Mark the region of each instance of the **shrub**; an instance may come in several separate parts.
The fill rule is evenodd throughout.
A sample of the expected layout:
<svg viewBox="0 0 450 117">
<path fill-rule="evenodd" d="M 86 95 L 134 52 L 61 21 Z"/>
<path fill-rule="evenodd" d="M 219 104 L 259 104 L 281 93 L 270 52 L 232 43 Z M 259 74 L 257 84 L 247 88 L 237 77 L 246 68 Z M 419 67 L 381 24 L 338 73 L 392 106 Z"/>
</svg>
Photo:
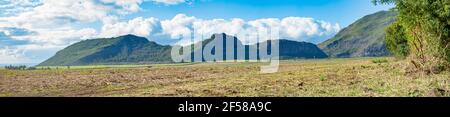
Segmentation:
<svg viewBox="0 0 450 117">
<path fill-rule="evenodd" d="M 325 81 L 327 78 L 325 75 L 320 75 L 320 81 Z"/>
<path fill-rule="evenodd" d="M 372 59 L 372 62 L 375 63 L 386 63 L 389 61 L 387 59 L 383 58 L 379 58 L 375 59 Z"/>
<path fill-rule="evenodd" d="M 393 4 L 397 5 L 392 9 L 399 13 L 396 23 L 387 29 L 387 45 L 394 54 L 402 55 L 405 50 L 401 48 L 405 46 L 403 42 L 406 38 L 408 45 L 407 47 L 409 52 L 408 58 L 411 58 L 411 62 L 414 64 L 414 68 L 420 71 L 428 72 L 438 70 L 450 69 L 450 18 L 450 0 L 372 0 L 376 4 Z"/>
<path fill-rule="evenodd" d="M 27 68 L 27 70 L 37 70 L 37 68 L 35 67 L 31 67 Z"/>
<path fill-rule="evenodd" d="M 403 26 L 398 23 L 394 23 L 386 29 L 386 45 L 387 47 L 394 56 L 401 58 L 403 58 L 409 55 L 409 48 L 407 38 L 407 36 L 403 27 Z"/>
</svg>

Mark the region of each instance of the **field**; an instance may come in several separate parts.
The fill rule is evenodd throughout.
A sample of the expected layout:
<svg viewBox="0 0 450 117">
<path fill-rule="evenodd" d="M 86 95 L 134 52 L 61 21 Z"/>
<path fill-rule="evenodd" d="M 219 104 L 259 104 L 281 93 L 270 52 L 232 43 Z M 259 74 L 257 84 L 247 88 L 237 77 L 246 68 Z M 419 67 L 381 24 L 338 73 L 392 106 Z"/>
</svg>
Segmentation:
<svg viewBox="0 0 450 117">
<path fill-rule="evenodd" d="M 450 73 L 446 72 L 435 75 L 408 73 L 400 66 L 405 66 L 406 62 L 402 61 L 397 61 L 392 58 L 350 58 L 348 59 L 297 60 L 281 61 L 279 72 L 270 74 L 259 74 L 259 67 L 267 63 L 240 62 L 236 63 L 225 62 L 221 63 L 197 63 L 175 64 L 143 65 L 101 66 L 71 66 L 69 70 L 66 66 L 53 67 L 49 70 L 12 70 L 0 69 L 0 96 L 124 96 L 228 96 L 232 97 L 249 96 L 285 96 L 289 97 L 320 96 L 432 96 L 450 96 Z"/>
</svg>

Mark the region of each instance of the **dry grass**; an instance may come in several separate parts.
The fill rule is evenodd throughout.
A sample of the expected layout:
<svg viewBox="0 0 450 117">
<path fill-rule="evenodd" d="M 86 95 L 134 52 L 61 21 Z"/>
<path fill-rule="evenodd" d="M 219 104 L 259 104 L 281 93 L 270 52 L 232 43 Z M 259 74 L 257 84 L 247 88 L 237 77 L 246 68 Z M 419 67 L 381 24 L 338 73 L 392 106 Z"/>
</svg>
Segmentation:
<svg viewBox="0 0 450 117">
<path fill-rule="evenodd" d="M 358 58 L 356 59 L 336 59 L 314 60 L 282 61 L 280 67 L 280 71 L 272 74 L 260 74 L 259 69 L 260 63 L 209 63 L 174 65 L 154 65 L 158 67 L 111 68 L 83 69 L 69 69 L 22 71 L 0 70 L 0 96 L 290 96 L 403 96 L 450 96 L 450 73 L 446 72 L 436 75 L 408 74 L 401 67 L 403 62 L 397 62 L 389 57 L 389 62 L 377 63 L 372 62 L 373 58 Z"/>
</svg>

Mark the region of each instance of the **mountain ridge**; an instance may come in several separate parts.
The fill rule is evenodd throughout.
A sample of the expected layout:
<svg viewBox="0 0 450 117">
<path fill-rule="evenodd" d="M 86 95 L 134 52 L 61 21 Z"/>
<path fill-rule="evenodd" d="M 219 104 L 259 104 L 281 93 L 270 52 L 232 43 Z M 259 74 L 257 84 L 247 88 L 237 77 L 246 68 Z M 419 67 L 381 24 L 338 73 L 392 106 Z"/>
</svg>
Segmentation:
<svg viewBox="0 0 450 117">
<path fill-rule="evenodd" d="M 365 16 L 340 31 L 333 37 L 317 45 L 331 57 L 369 57 L 386 56 L 390 55 L 389 51 L 386 49 L 385 40 L 385 29 L 391 24 L 396 21 L 395 16 L 396 18 L 397 13 L 392 11 L 381 11 Z"/>
<path fill-rule="evenodd" d="M 132 35 L 126 35 L 122 36 L 109 38 L 92 39 L 84 40 L 69 46 L 57 52 L 54 56 L 39 64 L 38 66 L 55 66 L 78 65 L 90 65 L 113 64 L 129 64 L 152 63 L 172 63 L 171 54 L 172 46 L 166 45 L 161 45 L 145 38 Z M 328 56 L 314 44 L 306 42 L 300 42 L 284 39 L 280 39 L 280 56 L 282 59 L 305 58 L 325 58 Z M 216 36 L 222 36 L 236 40 L 237 43 L 242 44 L 238 38 L 224 33 L 212 35 L 211 38 L 203 40 L 202 51 L 204 46 L 204 45 L 216 39 Z M 251 45 L 243 45 L 246 49 L 247 52 L 249 47 L 256 47 L 259 43 Z M 260 42 L 264 44 L 268 42 Z M 290 51 L 295 50 L 297 51 Z"/>
</svg>

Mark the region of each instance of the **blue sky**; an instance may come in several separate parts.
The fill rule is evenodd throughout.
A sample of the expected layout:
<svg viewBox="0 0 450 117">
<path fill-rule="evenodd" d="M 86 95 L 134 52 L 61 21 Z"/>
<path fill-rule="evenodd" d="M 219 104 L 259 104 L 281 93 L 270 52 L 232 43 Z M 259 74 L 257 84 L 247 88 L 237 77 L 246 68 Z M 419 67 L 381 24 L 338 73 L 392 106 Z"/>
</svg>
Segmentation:
<svg viewBox="0 0 450 117">
<path fill-rule="evenodd" d="M 134 34 L 162 44 L 187 44 L 183 42 L 174 41 L 181 35 L 189 34 L 194 30 L 202 30 L 201 34 L 209 35 L 223 32 L 233 35 L 244 32 L 250 32 L 256 29 L 266 29 L 276 27 L 280 28 L 280 38 L 317 43 L 321 42 L 333 36 L 340 30 L 363 16 L 383 10 L 387 10 L 393 6 L 373 6 L 370 0 L 1 0 L 0 5 L 0 64 L 10 64 L 39 63 L 52 56 L 58 51 L 72 44 L 85 39 L 113 37 L 128 34 Z"/>
<path fill-rule="evenodd" d="M 380 6 L 376 6 L 371 3 L 371 0 L 204 0 L 202 1 L 195 1 L 190 5 L 173 5 L 169 6 L 165 5 L 148 3 L 143 4 L 143 9 L 149 9 L 138 13 L 127 16 L 126 18 L 141 16 L 148 17 L 158 17 L 162 19 L 169 19 L 177 14 L 182 13 L 206 19 L 221 18 L 227 19 L 234 18 L 240 18 L 250 20 L 264 18 L 281 18 L 291 16 L 311 17 L 317 19 L 338 23 L 345 27 L 363 16 L 383 10 L 387 10 L 393 6 L 384 5 Z"/>
</svg>

